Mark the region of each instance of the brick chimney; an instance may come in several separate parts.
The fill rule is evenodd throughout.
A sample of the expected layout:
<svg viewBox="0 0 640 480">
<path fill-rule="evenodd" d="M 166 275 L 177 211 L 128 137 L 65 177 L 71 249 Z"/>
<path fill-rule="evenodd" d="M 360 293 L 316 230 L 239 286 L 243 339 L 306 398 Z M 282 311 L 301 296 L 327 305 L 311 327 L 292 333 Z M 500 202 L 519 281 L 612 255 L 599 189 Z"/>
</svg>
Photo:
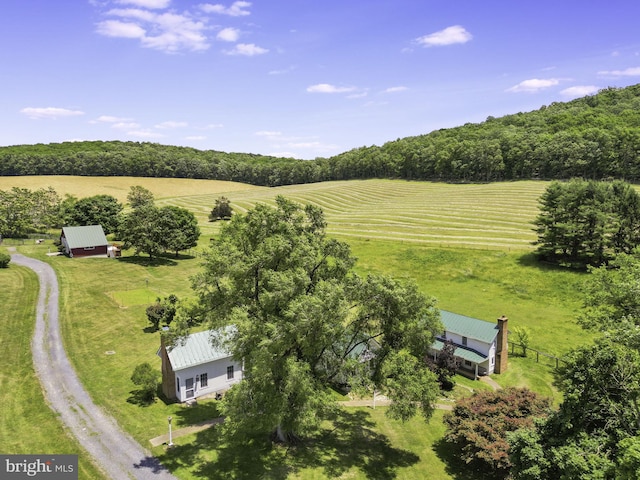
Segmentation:
<svg viewBox="0 0 640 480">
<path fill-rule="evenodd" d="M 161 358 L 162 380 L 162 393 L 169 399 L 176 399 L 176 388 L 175 373 L 173 370 L 168 354 L 164 333 L 168 333 L 169 327 L 163 327 L 160 337 L 161 343 L 158 354 Z"/>
<path fill-rule="evenodd" d="M 498 330 L 496 350 L 496 361 L 494 369 L 495 373 L 499 374 L 507 370 L 508 354 L 508 319 L 504 314 L 501 317 L 497 319 L 497 326 Z"/>
</svg>

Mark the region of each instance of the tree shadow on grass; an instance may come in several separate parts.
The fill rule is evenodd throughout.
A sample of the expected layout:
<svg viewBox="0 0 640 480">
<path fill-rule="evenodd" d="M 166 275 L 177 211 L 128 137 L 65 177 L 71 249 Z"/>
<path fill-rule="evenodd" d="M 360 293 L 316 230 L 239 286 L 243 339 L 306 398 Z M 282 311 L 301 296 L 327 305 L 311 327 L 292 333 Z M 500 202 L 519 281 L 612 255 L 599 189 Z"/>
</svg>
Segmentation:
<svg viewBox="0 0 640 480">
<path fill-rule="evenodd" d="M 191 425 L 218 418 L 221 416 L 220 407 L 220 402 L 214 399 L 209 399 L 201 400 L 199 399 L 197 403 L 191 406 L 185 405 L 172 415 L 178 419 L 177 424 L 181 426 Z"/>
<path fill-rule="evenodd" d="M 483 470 L 479 469 L 474 465 L 465 463 L 460 457 L 454 446 L 447 442 L 443 438 L 434 443 L 433 450 L 440 459 L 445 465 L 446 473 L 451 476 L 454 480 L 487 480 L 494 479 L 491 474 Z"/>
<path fill-rule="evenodd" d="M 174 258 L 170 258 L 162 256 L 158 257 L 150 258 L 147 256 L 132 255 L 134 256 L 120 257 L 119 260 L 121 262 L 147 267 L 174 266 L 178 266 L 178 261 Z"/>
<path fill-rule="evenodd" d="M 127 402 L 142 407 L 147 407 L 155 403 L 155 396 L 150 396 L 146 390 L 140 389 L 129 391 L 130 395 L 127 399 Z"/>
<path fill-rule="evenodd" d="M 223 438 L 217 426 L 197 433 L 194 443 L 174 447 L 161 456 L 160 460 L 172 471 L 180 467 L 189 468 L 194 476 L 214 480 L 222 479 L 251 480 L 258 478 L 285 479 L 291 474 L 306 469 L 322 470 L 323 477 L 330 478 L 340 477 L 352 469 L 360 470 L 367 478 L 377 480 L 390 480 L 398 477 L 398 470 L 416 464 L 420 459 L 415 453 L 393 447 L 387 437 L 374 431 L 375 424 L 370 418 L 370 414 L 363 410 L 338 412 L 332 422 L 332 426 L 323 428 L 318 434 L 293 447 L 273 445 L 265 436 L 250 438 L 244 437 L 231 442 Z"/>
<path fill-rule="evenodd" d="M 582 268 L 573 268 L 546 261 L 540 258 L 538 254 L 534 252 L 529 252 L 518 257 L 518 264 L 524 267 L 533 268 L 542 271 L 574 272 L 579 273 L 587 273 L 586 269 Z"/>
</svg>

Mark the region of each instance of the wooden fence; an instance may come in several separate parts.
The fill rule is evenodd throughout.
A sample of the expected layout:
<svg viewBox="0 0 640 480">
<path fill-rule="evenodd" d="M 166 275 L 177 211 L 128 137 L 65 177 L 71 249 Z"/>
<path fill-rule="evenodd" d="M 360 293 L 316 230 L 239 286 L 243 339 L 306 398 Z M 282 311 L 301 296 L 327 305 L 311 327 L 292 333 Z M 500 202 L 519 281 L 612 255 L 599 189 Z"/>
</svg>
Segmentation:
<svg viewBox="0 0 640 480">
<path fill-rule="evenodd" d="M 543 360 L 548 359 L 552 365 L 555 364 L 555 369 L 559 368 L 559 363 L 561 362 L 566 363 L 566 361 L 562 358 L 543 352 L 537 350 L 527 346 L 527 347 L 519 343 L 510 341 L 509 344 L 511 347 L 511 354 L 515 354 L 515 348 L 516 346 L 520 347 L 522 356 L 528 357 L 528 352 L 532 352 L 536 354 L 536 362 L 540 364 L 540 356 Z"/>
</svg>

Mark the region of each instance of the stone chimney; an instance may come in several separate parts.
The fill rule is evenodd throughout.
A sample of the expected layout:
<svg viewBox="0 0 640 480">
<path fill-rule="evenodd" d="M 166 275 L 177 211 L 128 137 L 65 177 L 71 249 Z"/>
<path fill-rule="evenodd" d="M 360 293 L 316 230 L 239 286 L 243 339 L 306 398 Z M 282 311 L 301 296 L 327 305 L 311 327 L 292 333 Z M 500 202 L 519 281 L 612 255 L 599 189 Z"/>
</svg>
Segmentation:
<svg viewBox="0 0 640 480">
<path fill-rule="evenodd" d="M 495 373 L 499 374 L 507 370 L 508 354 L 508 319 L 504 314 L 501 317 L 497 319 L 497 326 L 498 330 L 496 350 L 496 361 L 494 369 Z"/>
</svg>

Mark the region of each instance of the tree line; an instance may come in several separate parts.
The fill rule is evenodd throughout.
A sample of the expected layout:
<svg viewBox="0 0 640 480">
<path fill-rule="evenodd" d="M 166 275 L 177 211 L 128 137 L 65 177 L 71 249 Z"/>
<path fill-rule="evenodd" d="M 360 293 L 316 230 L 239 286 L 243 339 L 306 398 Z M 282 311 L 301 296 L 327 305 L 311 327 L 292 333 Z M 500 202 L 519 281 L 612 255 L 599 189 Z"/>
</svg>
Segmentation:
<svg viewBox="0 0 640 480">
<path fill-rule="evenodd" d="M 577 177 L 592 179 L 616 178 L 631 181 L 640 181 L 640 84 L 624 88 L 607 88 L 594 95 L 567 102 L 558 102 L 531 112 L 508 115 L 498 118 L 490 117 L 484 122 L 434 131 L 428 134 L 395 140 L 380 146 L 362 146 L 332 157 L 301 160 L 243 153 L 232 153 L 137 142 L 73 142 L 0 147 L 0 175 L 60 175 L 133 176 L 229 180 L 264 186 L 273 186 L 348 179 L 389 178 L 459 182 L 482 182 L 527 179 L 566 179 Z"/>
</svg>

